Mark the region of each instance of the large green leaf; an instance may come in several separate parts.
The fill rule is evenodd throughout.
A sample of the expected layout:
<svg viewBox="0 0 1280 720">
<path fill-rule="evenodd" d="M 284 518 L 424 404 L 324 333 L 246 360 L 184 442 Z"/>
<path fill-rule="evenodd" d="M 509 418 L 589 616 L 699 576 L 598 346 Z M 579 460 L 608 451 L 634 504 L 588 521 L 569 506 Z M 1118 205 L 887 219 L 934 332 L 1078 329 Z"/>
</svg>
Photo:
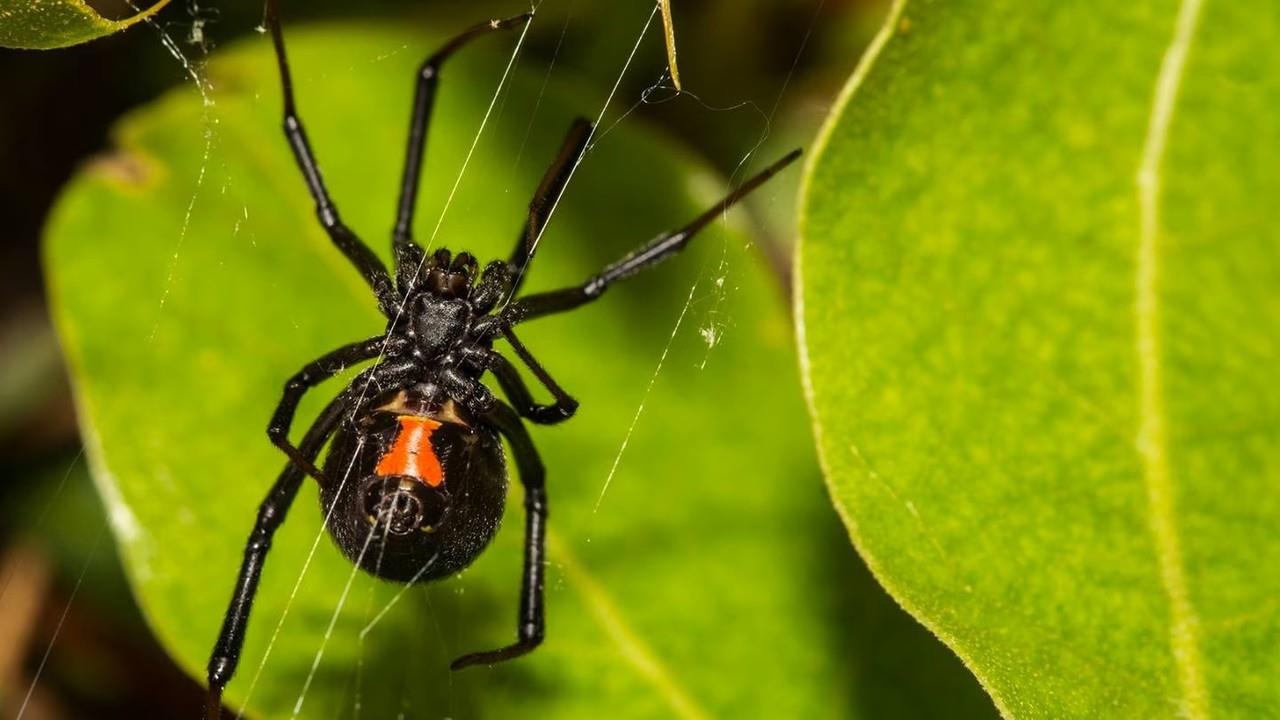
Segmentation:
<svg viewBox="0 0 1280 720">
<path fill-rule="evenodd" d="M 543 648 L 517 663 L 450 674 L 446 662 L 459 653 L 501 644 L 514 633 L 522 520 L 515 500 L 496 544 L 459 580 L 410 591 L 360 640 L 400 588 L 357 577 L 301 710 L 306 717 L 362 716 L 593 717 L 607 706 L 615 717 L 832 717 L 990 712 L 990 705 L 948 652 L 894 607 L 855 562 L 824 497 L 803 414 L 787 322 L 776 290 L 736 233 L 719 223 L 684 257 L 615 289 L 598 305 L 529 326 L 523 339 L 582 403 L 578 418 L 560 427 L 533 430 L 550 471 L 551 525 L 548 638 Z M 279 129 L 277 80 L 267 43 L 260 39 L 213 62 L 209 108 L 192 91 L 177 92 L 125 121 L 118 133 L 119 151 L 84 170 L 55 210 L 46 255 L 57 323 L 70 360 L 90 458 L 138 599 L 160 638 L 182 664 L 199 676 L 217 631 L 256 505 L 283 463 L 263 431 L 284 379 L 305 362 L 340 343 L 375 334 L 382 326 L 367 288 L 321 233 Z M 415 63 L 433 45 L 401 32 L 346 26 L 290 34 L 291 58 L 310 135 L 346 219 L 384 251 L 394 203 Z M 631 121 L 608 130 L 582 165 L 544 240 L 530 286 L 544 289 L 579 280 L 639 242 L 685 219 L 724 189 Z M 248 705 L 264 717 L 290 714 L 352 570 L 319 532 L 318 500 L 308 485 L 281 531 L 267 565 L 241 669 L 227 696 L 244 702 L 278 622 L 289 613 Z M 473 249 L 483 258 L 509 251 L 531 192 L 575 111 L 594 112 L 600 102 L 540 91 L 542 72 L 522 72 L 499 105 L 446 217 L 437 244 Z M 432 134 L 418 235 L 430 238 L 502 67 L 470 65 L 466 54 L 447 68 Z M 290 594 L 316 540 L 317 552 L 293 601 Z M 312 417 L 328 386 L 305 404 L 299 418 Z"/>
<path fill-rule="evenodd" d="M 810 397 L 829 485 L 856 545 L 890 593 L 957 651 L 1009 717 L 1256 717 L 1280 713 L 1280 510 L 1280 230 L 1274 207 L 1280 192 L 1280 4 L 1259 2 L 918 3 L 898 0 L 876 44 L 850 83 L 809 168 L 803 200 L 799 314 Z"/>
<path fill-rule="evenodd" d="M 108 20 L 82 0 L 0 0 L 0 47 L 32 49 L 54 49 L 79 44 L 122 30 L 156 13 L 170 1 L 158 0 L 149 7 L 122 20 Z"/>
</svg>

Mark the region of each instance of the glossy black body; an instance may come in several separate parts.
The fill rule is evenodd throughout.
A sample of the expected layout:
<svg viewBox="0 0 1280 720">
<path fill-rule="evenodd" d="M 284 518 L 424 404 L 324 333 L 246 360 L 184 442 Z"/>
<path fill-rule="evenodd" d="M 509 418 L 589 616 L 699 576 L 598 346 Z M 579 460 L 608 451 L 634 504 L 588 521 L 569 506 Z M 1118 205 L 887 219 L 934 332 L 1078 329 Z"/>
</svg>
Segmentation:
<svg viewBox="0 0 1280 720">
<path fill-rule="evenodd" d="M 498 648 L 461 656 L 450 665 L 454 669 L 509 660 L 537 648 L 544 636 L 545 541 L 548 504 L 544 468 L 524 422 L 554 424 L 571 418 L 578 406 L 516 336 L 515 325 L 540 317 L 568 311 L 600 298 L 607 288 L 680 252 L 701 229 L 800 155 L 794 151 L 745 182 L 681 228 L 661 234 L 579 284 L 533 295 L 520 293 L 541 235 L 593 136 L 594 126 L 577 119 L 531 200 L 529 212 L 509 258 L 491 261 L 481 271 L 471 254 L 438 249 L 429 254 L 411 236 L 430 116 L 442 63 L 462 45 L 483 34 L 522 26 L 533 14 L 481 23 L 463 32 L 422 63 L 418 72 L 392 244 L 394 263 L 391 270 L 343 222 L 327 190 L 297 109 L 275 0 L 266 0 L 266 19 L 276 53 L 284 100 L 283 128 L 325 233 L 365 280 L 387 324 L 379 334 L 335 349 L 304 366 L 287 381 L 266 433 L 289 459 L 258 509 L 232 596 L 208 665 L 207 716 L 218 717 L 222 691 L 236 671 L 261 573 L 275 535 L 307 475 L 317 480 L 329 532 L 347 557 L 374 575 L 405 583 L 446 577 L 469 565 L 490 541 L 501 523 L 508 476 L 500 437 L 506 440 L 524 490 L 525 535 L 515 642 Z M 445 471 L 440 487 L 430 487 L 418 477 L 380 474 L 380 459 L 387 457 L 402 418 L 434 418 L 442 423 L 431 437 L 432 449 Z M 296 412 L 306 392 L 348 368 L 368 363 L 320 412 L 296 445 L 289 437 Z M 516 365 L 493 348 L 499 337 L 553 399 L 548 405 L 537 402 Z M 502 401 L 481 380 L 490 375 L 507 399 Z M 327 444 L 330 448 L 322 470 L 314 464 Z"/>
<path fill-rule="evenodd" d="M 438 406 L 416 402 L 412 389 L 399 409 L 375 409 L 335 432 L 323 469 L 324 481 L 320 482 L 321 511 L 327 514 L 327 529 L 342 552 L 365 571 L 391 581 L 416 582 L 446 578 L 469 565 L 496 535 L 503 516 L 508 483 L 504 453 L 496 432 L 482 424 L 469 424 Z M 430 443 L 443 470 L 444 482 L 435 488 L 412 476 L 380 476 L 374 471 L 401 429 L 397 417 L 406 411 L 441 421 L 442 425 L 431 434 Z M 385 525 L 373 527 L 379 500 L 391 488 L 417 494 L 424 509 L 424 527 L 395 533 Z"/>
</svg>

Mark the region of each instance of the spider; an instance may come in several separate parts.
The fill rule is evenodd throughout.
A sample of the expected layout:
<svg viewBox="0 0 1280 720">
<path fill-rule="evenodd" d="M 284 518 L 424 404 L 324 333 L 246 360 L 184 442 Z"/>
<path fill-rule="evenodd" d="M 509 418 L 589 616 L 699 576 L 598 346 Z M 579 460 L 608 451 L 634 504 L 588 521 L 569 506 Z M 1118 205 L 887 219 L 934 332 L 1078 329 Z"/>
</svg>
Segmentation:
<svg viewBox="0 0 1280 720">
<path fill-rule="evenodd" d="M 441 249 L 429 254 L 411 238 L 411 230 L 428 125 L 442 63 L 460 47 L 481 35 L 522 26 L 533 13 L 479 23 L 456 36 L 422 64 L 417 74 L 407 151 L 392 239 L 393 272 L 343 223 L 327 191 L 297 110 L 275 0 L 266 0 L 266 10 L 283 92 L 283 128 L 327 235 L 366 280 L 388 322 L 384 333 L 338 348 L 309 363 L 289 379 L 266 432 L 289 460 L 259 507 L 232 597 L 207 669 L 209 716 L 218 716 L 222 692 L 236 670 L 254 597 L 272 538 L 307 475 L 318 481 L 327 530 L 345 555 L 361 569 L 388 580 L 413 584 L 448 577 L 469 565 L 494 537 L 504 510 L 508 479 L 501 437 L 509 443 L 523 488 L 526 519 L 522 579 L 515 643 L 497 649 L 463 655 L 451 663 L 453 669 L 508 660 L 532 651 L 544 639 L 544 542 L 548 508 L 543 465 L 522 420 L 551 425 L 572 418 L 579 404 L 544 369 L 513 331 L 518 323 L 574 309 L 600 297 L 611 284 L 657 264 L 683 249 L 697 232 L 800 155 L 795 150 L 747 181 L 682 228 L 659 235 L 579 285 L 548 292 L 519 295 L 538 238 L 592 137 L 593 124 L 578 118 L 533 196 L 525 224 L 509 260 L 493 260 L 481 270 L 472 254 Z M 296 409 L 305 392 L 350 366 L 375 359 L 324 407 L 296 446 L 288 439 Z M 500 336 L 554 401 L 539 404 L 514 364 L 492 346 Z M 490 372 L 507 399 L 504 403 L 480 379 Z M 321 470 L 314 463 L 325 444 L 330 446 Z"/>
</svg>

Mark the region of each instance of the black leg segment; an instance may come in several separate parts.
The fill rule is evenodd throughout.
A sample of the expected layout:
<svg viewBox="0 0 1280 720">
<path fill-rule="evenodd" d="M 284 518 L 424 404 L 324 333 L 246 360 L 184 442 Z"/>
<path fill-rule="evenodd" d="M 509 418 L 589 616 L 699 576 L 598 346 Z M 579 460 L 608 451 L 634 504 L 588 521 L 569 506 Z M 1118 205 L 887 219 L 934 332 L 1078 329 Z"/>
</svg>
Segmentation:
<svg viewBox="0 0 1280 720">
<path fill-rule="evenodd" d="M 544 468 L 531 439 L 515 411 L 500 401 L 486 418 L 510 443 L 525 494 L 526 527 L 524 558 L 516 643 L 494 650 L 472 653 L 457 658 L 450 666 L 455 670 L 478 664 L 492 664 L 512 659 L 530 652 L 541 643 L 545 632 L 544 609 L 545 561 L 545 526 L 548 514 Z"/>
<path fill-rule="evenodd" d="M 553 396 L 555 401 L 549 405 L 537 403 L 525 382 L 515 367 L 501 354 L 490 351 L 486 353 L 486 363 L 516 411 L 522 417 L 539 424 L 555 424 L 573 417 L 579 404 L 560 387 L 512 333 L 508 332 L 507 336 L 516 352 Z"/>
<path fill-rule="evenodd" d="M 406 286 L 405 272 L 414 273 L 422 256 L 412 250 L 412 225 L 425 149 L 441 65 L 447 58 L 472 39 L 488 33 L 517 27 L 525 23 L 532 17 L 532 12 L 512 17 L 490 20 L 471 27 L 452 39 L 422 63 L 417 74 L 406 156 L 397 208 L 397 217 L 393 232 L 393 244 L 401 288 Z"/>
<path fill-rule="evenodd" d="M 380 259 L 348 228 L 343 224 L 323 182 L 322 176 L 296 108 L 288 63 L 275 0 L 266 0 L 266 17 L 276 53 L 281 80 L 284 106 L 284 132 L 315 203 L 317 216 L 334 244 L 358 270 L 372 289 L 383 313 L 389 316 L 395 312 L 397 301 L 387 269 Z"/>
<path fill-rule="evenodd" d="M 264 561 L 274 533 L 281 523 L 306 474 L 312 473 L 321 481 L 320 472 L 315 467 L 315 459 L 332 433 L 344 419 L 359 416 L 369 402 L 377 398 L 382 388 L 405 383 L 414 368 L 410 362 L 375 366 L 362 372 L 328 404 L 308 430 L 285 469 L 260 507 L 257 522 L 247 544 L 236 588 L 208 668 L 210 712 L 215 712 L 223 689 L 234 673 L 243 643 L 245 629 Z"/>
<path fill-rule="evenodd" d="M 272 442 L 306 473 L 319 479 L 320 472 L 302 450 L 289 442 L 288 435 L 298 404 L 307 391 L 353 364 L 375 358 L 384 351 L 394 351 L 404 344 L 404 340 L 377 336 L 372 338 L 343 346 L 307 364 L 286 382 L 283 395 L 273 414 L 267 433 Z"/>
<path fill-rule="evenodd" d="M 655 265 L 683 249 L 697 233 L 748 194 L 800 156 L 800 149 L 788 154 L 745 182 L 691 222 L 678 230 L 661 235 L 609 266 L 580 286 L 526 296 L 517 300 L 507 307 L 503 314 L 509 323 L 513 324 L 540 316 L 566 311 L 578 307 L 599 297 L 611 284 Z"/>
<path fill-rule="evenodd" d="M 303 470 L 293 461 L 286 465 L 259 508 L 255 524 L 247 542 L 236 585 L 217 640 L 207 667 L 208 693 L 206 718 L 216 720 L 219 716 L 222 692 L 237 668 L 249 617 L 263 567 L 274 533 L 282 523 L 305 476 Z M 347 407 L 341 397 L 331 401 L 308 430 L 299 446 L 299 454 L 311 464 L 331 433 L 336 429 Z"/>
<path fill-rule="evenodd" d="M 546 172 L 531 201 L 527 221 L 518 239 L 510 261 L 514 275 L 513 285 L 510 292 L 512 297 L 519 291 L 536 248 L 536 243 L 561 196 L 573 172 L 580 160 L 594 131 L 594 125 L 584 118 L 577 118 L 572 124 L 557 156 Z"/>
</svg>

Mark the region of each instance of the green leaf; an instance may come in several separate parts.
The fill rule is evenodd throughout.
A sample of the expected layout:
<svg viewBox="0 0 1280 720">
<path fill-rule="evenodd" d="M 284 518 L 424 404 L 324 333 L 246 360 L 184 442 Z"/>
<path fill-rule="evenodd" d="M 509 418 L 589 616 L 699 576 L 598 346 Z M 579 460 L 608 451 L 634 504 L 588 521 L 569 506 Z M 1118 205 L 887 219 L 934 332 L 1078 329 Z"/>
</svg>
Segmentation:
<svg viewBox="0 0 1280 720">
<path fill-rule="evenodd" d="M 522 521 L 518 489 L 496 544 L 459 580 L 406 590 L 358 575 L 326 645 L 323 637 L 352 569 L 320 532 L 317 493 L 308 484 L 274 543 L 250 626 L 244 659 L 227 696 L 265 718 L 291 714 L 319 648 L 325 652 L 302 708 L 302 716 L 427 717 L 597 716 L 603 706 L 619 717 L 987 715 L 991 705 L 946 650 L 893 606 L 850 554 L 823 491 L 806 428 L 787 321 L 775 289 L 730 219 L 708 229 L 687 255 L 618 287 L 597 305 L 530 325 L 521 337 L 582 405 L 578 417 L 559 427 L 533 429 L 549 471 L 551 521 L 548 639 L 534 655 L 495 668 L 448 672 L 452 657 L 509 641 L 514 632 Z M 180 663 L 201 678 L 258 504 L 283 463 L 264 431 L 285 379 L 305 362 L 344 342 L 373 335 L 383 328 L 368 289 L 322 233 L 279 128 L 278 82 L 267 42 L 263 38 L 213 61 L 211 106 L 187 89 L 127 118 L 116 135 L 120 150 L 83 170 L 55 210 L 45 250 L 54 314 L 72 369 L 88 453 L 136 594 L 154 630 Z M 308 132 L 343 215 L 380 253 L 388 248 L 415 65 L 436 44 L 396 31 L 348 26 L 289 33 L 291 59 Z M 630 120 L 601 133 L 544 237 L 529 285 L 535 291 L 577 282 L 657 232 L 681 223 L 725 189 Z M 498 104 L 434 243 L 473 250 L 483 259 L 509 253 L 531 194 L 574 114 L 597 110 L 601 98 L 576 99 L 554 87 L 541 95 L 543 71 L 523 70 Z M 502 68 L 470 62 L 479 49 L 450 61 L 437 103 L 417 231 L 424 242 L 431 238 Z M 302 425 L 337 388 L 316 390 L 298 415 Z M 287 608 L 288 613 L 265 667 L 262 658 Z"/>
<path fill-rule="evenodd" d="M 920 3 L 898 0 L 871 53 L 851 80 L 814 154 L 803 199 L 799 308 L 806 380 L 829 486 L 855 543 L 889 592 L 960 655 L 1009 717 L 1260 717 L 1280 709 L 1280 382 L 1280 229 L 1273 209 L 1280 190 L 1279 6 L 1274 3 Z"/>
<path fill-rule="evenodd" d="M 148 8 L 122 20 L 108 20 L 81 0 L 0 0 L 0 47 L 31 49 L 50 49 L 70 46 L 86 42 L 117 32 L 151 16 L 168 4 L 169 0 L 158 0 Z"/>
</svg>

